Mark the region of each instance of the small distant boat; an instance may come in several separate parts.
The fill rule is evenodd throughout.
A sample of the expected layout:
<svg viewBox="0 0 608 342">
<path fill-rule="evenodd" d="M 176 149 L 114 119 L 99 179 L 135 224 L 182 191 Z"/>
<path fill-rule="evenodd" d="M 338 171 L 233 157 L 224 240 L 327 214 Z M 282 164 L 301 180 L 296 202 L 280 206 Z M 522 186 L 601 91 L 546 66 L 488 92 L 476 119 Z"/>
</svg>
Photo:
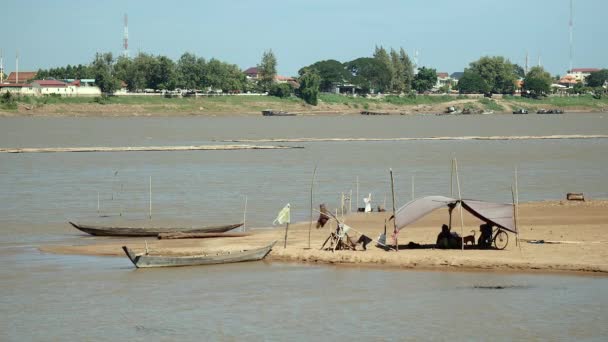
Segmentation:
<svg viewBox="0 0 608 342">
<path fill-rule="evenodd" d="M 264 247 L 255 249 L 238 251 L 212 253 L 210 254 L 180 256 L 135 254 L 131 249 L 126 246 L 122 247 L 127 256 L 137 268 L 166 267 L 204 265 L 219 264 L 241 262 L 262 260 L 270 251 L 277 241 L 275 241 Z"/>
<path fill-rule="evenodd" d="M 263 110 L 262 113 L 263 116 L 294 116 L 297 114 L 293 113 L 289 113 L 285 111 L 264 110 Z"/>
<path fill-rule="evenodd" d="M 389 113 L 385 112 L 379 112 L 365 111 L 361 111 L 360 114 L 363 115 L 389 115 Z"/>
<path fill-rule="evenodd" d="M 527 109 L 521 108 L 519 109 L 518 109 L 514 111 L 513 110 L 513 114 L 527 114 L 529 113 Z"/>
<path fill-rule="evenodd" d="M 539 109 L 537 112 L 537 114 L 563 114 L 564 112 L 563 110 L 559 109 L 552 109 L 546 110 L 548 109 Z"/>
<path fill-rule="evenodd" d="M 229 231 L 243 225 L 243 223 L 201 227 L 148 227 L 104 226 L 85 224 L 80 224 L 72 222 L 69 222 L 72 226 L 81 231 L 96 236 L 112 236 L 135 237 L 147 237 L 152 236 L 156 237 L 162 233 L 175 233 L 179 232 L 188 233 L 221 233 Z"/>
</svg>

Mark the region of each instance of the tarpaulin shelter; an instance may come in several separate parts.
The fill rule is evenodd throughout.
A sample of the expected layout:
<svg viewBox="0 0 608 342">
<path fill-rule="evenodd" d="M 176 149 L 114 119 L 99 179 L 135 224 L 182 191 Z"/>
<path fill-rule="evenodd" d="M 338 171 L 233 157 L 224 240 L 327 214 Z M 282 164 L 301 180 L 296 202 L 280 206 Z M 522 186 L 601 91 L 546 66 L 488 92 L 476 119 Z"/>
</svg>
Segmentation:
<svg viewBox="0 0 608 342">
<path fill-rule="evenodd" d="M 460 200 L 443 196 L 427 196 L 410 201 L 396 211 L 395 216 L 395 224 L 398 231 L 413 223 L 437 209 L 444 208 L 450 209 L 450 216 L 452 211 L 458 204 L 462 204 L 462 208 L 481 220 L 489 223 L 516 234 L 518 234 L 514 216 L 514 204 L 495 203 L 476 200 L 464 199 Z"/>
</svg>

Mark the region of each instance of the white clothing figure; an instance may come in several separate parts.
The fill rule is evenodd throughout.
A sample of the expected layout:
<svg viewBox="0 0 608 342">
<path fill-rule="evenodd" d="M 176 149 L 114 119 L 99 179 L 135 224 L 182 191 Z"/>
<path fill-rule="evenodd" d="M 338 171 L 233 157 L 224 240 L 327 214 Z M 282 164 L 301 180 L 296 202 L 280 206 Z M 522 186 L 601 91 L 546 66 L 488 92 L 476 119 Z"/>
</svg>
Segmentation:
<svg viewBox="0 0 608 342">
<path fill-rule="evenodd" d="M 365 196 L 363 199 L 365 204 L 365 208 L 364 212 L 370 212 L 372 211 L 371 206 L 371 192 L 366 199 Z"/>
</svg>

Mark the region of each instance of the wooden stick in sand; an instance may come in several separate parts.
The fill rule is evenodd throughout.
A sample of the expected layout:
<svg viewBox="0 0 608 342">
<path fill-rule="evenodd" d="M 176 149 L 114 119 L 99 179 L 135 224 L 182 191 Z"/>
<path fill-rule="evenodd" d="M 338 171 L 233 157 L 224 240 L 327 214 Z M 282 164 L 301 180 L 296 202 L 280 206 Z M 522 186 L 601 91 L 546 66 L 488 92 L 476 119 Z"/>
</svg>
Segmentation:
<svg viewBox="0 0 608 342">
<path fill-rule="evenodd" d="M 286 223 L 285 231 L 284 244 L 284 248 L 286 248 L 288 234 L 289 222 Z"/>
<path fill-rule="evenodd" d="M 310 221 L 308 233 L 308 248 L 306 249 L 310 249 L 311 247 L 310 240 L 311 242 L 311 231 L 313 223 L 313 192 L 315 177 L 316 175 L 317 165 L 316 163 L 313 172 L 311 183 L 310 194 Z"/>
<path fill-rule="evenodd" d="M 395 240 L 395 250 L 398 251 L 399 246 L 398 244 L 396 220 L 395 198 L 394 184 L 393 173 L 392 169 L 393 168 L 389 169 L 390 173 L 391 183 L 392 199 L 393 219 L 394 232 Z"/>
<path fill-rule="evenodd" d="M 462 201 L 460 185 L 459 181 L 458 168 L 457 160 L 455 157 L 454 159 L 455 172 L 456 176 L 457 184 L 460 208 L 461 226 L 461 248 L 464 252 L 464 221 L 463 214 Z"/>
</svg>

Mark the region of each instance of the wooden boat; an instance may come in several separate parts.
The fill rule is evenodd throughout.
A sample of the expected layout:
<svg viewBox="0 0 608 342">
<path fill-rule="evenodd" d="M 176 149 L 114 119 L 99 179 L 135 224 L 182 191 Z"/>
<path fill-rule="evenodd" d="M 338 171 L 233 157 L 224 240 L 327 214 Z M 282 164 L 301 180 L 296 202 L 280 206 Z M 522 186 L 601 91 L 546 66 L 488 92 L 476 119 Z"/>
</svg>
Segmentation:
<svg viewBox="0 0 608 342">
<path fill-rule="evenodd" d="M 162 233 L 174 233 L 178 232 L 191 233 L 221 233 L 229 231 L 243 225 L 243 223 L 224 225 L 200 227 L 174 227 L 170 228 L 166 227 L 114 227 L 83 224 L 79 224 L 72 222 L 68 222 L 75 228 L 86 233 L 97 236 L 111 236 L 138 237 L 157 236 Z"/>
<path fill-rule="evenodd" d="M 361 111 L 360 114 L 363 115 L 390 115 L 390 113 L 384 112 L 379 112 L 365 111 Z"/>
<path fill-rule="evenodd" d="M 131 261 L 138 268 L 165 267 L 186 266 L 205 265 L 253 261 L 261 260 L 270 252 L 276 241 L 264 247 L 255 249 L 229 252 L 221 252 L 208 254 L 184 256 L 169 256 L 157 255 L 135 254 L 132 250 L 125 246 L 122 247 L 127 256 Z"/>
<path fill-rule="evenodd" d="M 263 110 L 262 113 L 263 116 L 294 116 L 297 114 L 293 113 L 289 113 L 285 111 L 264 110 Z"/>
<path fill-rule="evenodd" d="M 523 108 L 521 108 L 512 112 L 514 113 L 512 114 L 528 114 L 528 110 Z"/>
</svg>

